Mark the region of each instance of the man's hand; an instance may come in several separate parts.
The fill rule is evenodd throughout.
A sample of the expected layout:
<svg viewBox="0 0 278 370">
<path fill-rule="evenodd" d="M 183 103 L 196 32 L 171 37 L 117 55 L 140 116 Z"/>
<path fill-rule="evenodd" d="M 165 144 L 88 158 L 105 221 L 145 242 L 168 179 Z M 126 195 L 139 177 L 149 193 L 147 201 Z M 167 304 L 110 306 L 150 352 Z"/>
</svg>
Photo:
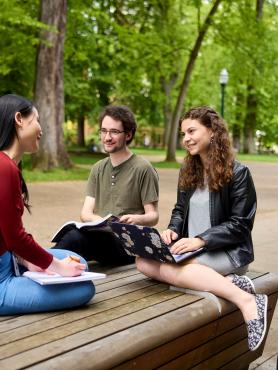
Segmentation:
<svg viewBox="0 0 278 370">
<path fill-rule="evenodd" d="M 158 209 L 157 202 L 153 202 L 155 203 L 149 203 L 144 205 L 144 209 L 145 213 L 143 214 L 127 214 L 120 216 L 120 222 L 128 224 L 133 224 L 145 226 L 155 226 L 158 221 Z"/>
<path fill-rule="evenodd" d="M 187 252 L 196 250 L 204 246 L 205 244 L 204 240 L 203 240 L 199 238 L 183 238 L 179 240 L 174 244 L 173 244 L 170 250 L 171 250 L 171 253 L 176 254 L 181 254 Z"/>
<path fill-rule="evenodd" d="M 131 214 L 125 214 L 127 215 L 122 215 L 119 220 L 120 220 L 120 222 L 128 224 L 139 224 L 140 226 L 141 218 L 142 218 L 141 215 Z"/>
</svg>

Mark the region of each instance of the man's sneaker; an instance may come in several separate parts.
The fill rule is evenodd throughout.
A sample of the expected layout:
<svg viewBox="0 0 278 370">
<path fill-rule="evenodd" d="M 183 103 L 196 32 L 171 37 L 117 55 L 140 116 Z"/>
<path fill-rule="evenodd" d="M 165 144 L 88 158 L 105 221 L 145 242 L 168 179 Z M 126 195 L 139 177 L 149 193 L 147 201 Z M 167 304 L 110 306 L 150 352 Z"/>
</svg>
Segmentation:
<svg viewBox="0 0 278 370">
<path fill-rule="evenodd" d="M 267 307 L 268 299 L 267 295 L 260 294 L 256 294 L 255 296 L 257 308 L 258 315 L 258 319 L 251 320 L 246 323 L 247 327 L 248 339 L 248 344 L 250 351 L 255 351 L 261 344 L 265 336 L 267 325 Z"/>
<path fill-rule="evenodd" d="M 241 275 L 241 276 L 234 274 L 232 274 L 232 283 L 233 283 L 238 287 L 248 293 L 255 294 L 255 287 L 251 279 L 245 275 Z"/>
</svg>

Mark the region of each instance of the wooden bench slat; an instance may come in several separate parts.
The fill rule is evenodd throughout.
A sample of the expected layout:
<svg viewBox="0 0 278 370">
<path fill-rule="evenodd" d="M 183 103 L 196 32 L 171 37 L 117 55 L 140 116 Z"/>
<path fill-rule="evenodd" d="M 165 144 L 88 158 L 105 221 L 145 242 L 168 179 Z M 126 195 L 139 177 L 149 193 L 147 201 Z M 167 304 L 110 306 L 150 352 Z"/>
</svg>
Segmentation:
<svg viewBox="0 0 278 370">
<path fill-rule="evenodd" d="M 240 354 L 244 354 L 248 352 L 247 333 L 245 323 L 242 323 L 243 320 L 241 316 L 241 325 L 229 330 L 225 333 L 219 335 L 219 331 L 216 333 L 218 335 L 207 343 L 192 351 L 175 359 L 171 362 L 169 362 L 163 366 L 159 367 L 159 370 L 179 370 L 180 368 L 187 369 L 186 363 L 189 363 L 192 369 L 196 370 L 211 369 L 218 369 L 224 366 L 228 363 L 233 360 L 235 353 Z M 273 295 L 269 297 L 268 324 L 268 329 L 269 331 L 269 326 L 274 310 L 277 297 Z M 238 311 L 228 316 L 226 321 L 234 322 L 234 314 L 241 315 Z M 257 356 L 264 350 L 262 345 L 257 351 Z M 191 366 L 199 362 L 200 362 L 201 359 L 201 363 L 195 366 Z M 237 370 L 237 367 L 232 368 Z"/>
<path fill-rule="evenodd" d="M 204 368 L 213 369 L 216 365 L 207 360 L 209 367 L 205 367 L 206 362 L 203 362 L 205 358 L 203 350 L 198 355 L 192 350 L 196 347 L 197 348 L 209 340 L 215 341 L 214 352 L 210 346 L 207 356 L 208 357 L 212 356 L 212 354 L 221 350 L 221 346 L 223 343 L 225 349 L 225 335 L 230 334 L 227 340 L 230 347 L 232 336 L 236 336 L 237 340 L 238 340 L 247 336 L 245 325 L 241 313 L 237 310 L 221 318 L 216 322 L 214 322 L 193 332 L 175 339 L 171 344 L 167 343 L 137 357 L 134 356 L 132 359 L 113 368 L 113 370 L 143 369 L 145 370 L 157 368 L 166 363 L 165 367 L 162 366 L 161 369 L 174 369 L 186 368 L 186 363 L 189 363 L 191 367 L 196 357 L 197 359 L 195 363 L 199 361 L 198 359 L 202 358 L 202 365 L 200 369 L 204 366 Z M 274 310 L 276 301 L 276 297 L 272 294 L 269 298 L 269 323 L 271 320 L 271 316 Z M 243 342 L 247 352 L 247 341 L 246 338 Z M 182 354 L 190 352 L 190 355 L 185 355 L 179 358 Z M 173 363 L 169 364 L 172 359 L 174 359 Z M 214 339 L 214 333 L 218 340 Z M 230 337 L 231 328 L 233 331 Z M 236 367 L 230 369 L 238 369 Z M 217 329 L 214 328 L 216 324 Z"/>
<path fill-rule="evenodd" d="M 90 262 L 88 262 L 89 268 L 90 271 L 99 272 L 103 272 L 109 275 L 117 274 L 117 273 L 121 272 L 125 272 L 129 270 L 136 270 L 136 263 L 132 264 L 120 266 L 103 266 L 98 263 Z"/>
<path fill-rule="evenodd" d="M 89 369 L 88 364 L 94 364 L 94 369 L 107 369 L 129 357 L 134 359 L 129 363 L 136 361 L 136 354 L 144 352 L 153 345 L 155 345 L 155 340 L 169 342 L 172 333 L 169 327 L 175 324 L 183 333 L 188 331 L 183 326 L 192 324 L 192 320 L 185 322 L 182 321 L 182 316 L 177 313 L 172 319 L 167 319 L 161 323 L 162 317 L 159 317 L 147 323 L 143 323 L 127 330 L 115 334 L 67 353 L 63 354 L 56 358 L 36 365 L 37 370 L 46 368 L 57 369 L 63 364 L 69 369 L 75 369 L 78 362 L 74 359 L 79 359 L 79 365 L 84 369 Z M 210 327 L 208 337 L 213 338 L 231 330 L 227 324 L 228 322 L 236 328 L 240 326 L 242 332 L 246 337 L 246 332 L 242 317 L 238 309 L 214 322 L 214 324 L 209 323 Z M 180 349 L 184 352 L 187 345 L 191 343 L 189 334 L 183 335 L 183 339 L 180 344 Z M 155 366 L 148 367 L 150 357 L 145 357 L 145 367 L 139 366 L 122 367 L 124 369 L 133 368 L 142 369 L 155 368 Z M 164 347 L 156 353 L 156 359 L 164 356 L 170 343 L 166 343 Z M 158 333 L 158 336 L 153 335 L 150 344 L 145 337 L 150 332 Z M 196 344 L 198 347 L 201 336 L 198 332 Z M 270 297 L 270 304 L 275 304 L 275 298 L 273 295 L 273 301 Z M 200 330 L 201 334 L 206 331 L 204 325 Z M 214 308 L 214 315 L 217 316 L 217 310 L 213 304 Z M 196 328 L 196 321 L 193 320 L 193 327 Z M 208 303 L 203 300 L 206 310 Z M 200 318 L 194 317 L 200 324 Z M 196 339 L 195 329 L 192 335 Z M 175 322 L 181 317 L 179 323 Z M 96 359 L 95 353 L 99 353 Z M 169 317 L 170 313 L 164 316 Z M 122 369 L 120 365 L 117 369 Z M 129 340 L 133 337 L 133 341 Z"/>
<path fill-rule="evenodd" d="M 15 318 L 13 317 L 15 316 L 3 316 L 5 317 L 1 316 L 0 317 L 0 322 L 3 321 L 7 321 Z"/>
<path fill-rule="evenodd" d="M 104 279 L 102 284 L 96 286 L 96 291 L 99 293 L 107 290 L 111 290 L 120 286 L 121 286 L 136 282 L 141 280 L 145 280 L 146 278 L 147 277 L 143 277 L 142 274 L 136 274 L 129 276 L 121 278 L 122 279 L 112 280 L 108 282 L 105 282 Z"/>
<path fill-rule="evenodd" d="M 61 355 L 53 360 L 49 360 L 46 364 L 52 368 L 58 369 L 62 362 L 68 369 L 76 369 L 78 365 L 85 369 L 89 368 L 85 363 L 94 364 L 94 369 L 102 368 L 107 369 L 116 364 L 115 360 L 122 362 L 128 355 L 132 357 L 137 353 L 138 349 L 137 344 L 140 343 L 139 351 L 145 351 L 152 346 L 167 342 L 173 337 L 174 338 L 192 330 L 197 325 L 201 325 L 207 323 L 218 317 L 218 311 L 215 305 L 210 302 L 206 302 L 203 298 L 184 307 L 181 301 L 186 297 L 183 295 L 168 302 L 175 309 L 168 311 L 172 308 L 165 305 L 159 304 L 152 308 L 148 308 L 148 312 L 153 311 L 153 318 L 149 315 L 149 320 L 139 320 L 140 318 L 130 314 L 131 324 L 134 324 L 125 329 L 121 326 L 121 331 L 117 329 L 113 335 L 110 330 L 110 335 L 90 344 L 84 345 L 80 348 Z M 143 310 L 137 313 L 143 317 L 148 313 Z M 40 370 L 40 364 L 35 365 Z M 117 319 L 113 324 L 117 325 Z M 193 299 L 197 297 L 189 296 Z M 97 358 L 94 354 L 98 353 Z"/>
<path fill-rule="evenodd" d="M 48 318 L 65 312 L 59 311 L 61 312 L 47 313 L 42 313 L 26 315 L 16 316 L 8 316 L 0 317 L 0 333 L 10 330 L 17 327 L 27 325 L 33 322 L 44 320 L 44 318 Z M 111 269 L 107 271 L 102 267 L 98 265 L 98 271 L 103 272 L 107 272 L 108 276 L 105 282 L 121 279 L 121 277 L 124 277 L 137 274 L 141 274 L 134 268 L 134 265 L 130 265 L 117 267 Z M 266 275 L 259 272 L 248 272 L 248 276 L 252 278 L 261 276 Z M 100 292 L 97 281 L 96 280 L 97 292 L 98 292 L 97 297 L 98 297 Z M 90 304 L 94 304 L 94 300 L 97 298 L 94 298 Z M 106 297 L 110 297 L 110 293 L 108 293 Z M 125 294 L 126 290 L 124 288 L 124 292 L 121 294 Z M 111 275 L 111 270 L 115 272 Z M 102 299 L 107 299 L 104 295 Z M 108 291 L 109 287 L 110 286 L 106 285 Z M 141 275 L 143 280 L 145 278 Z M 100 279 L 99 282 L 103 282 Z M 101 290 L 104 291 L 104 289 Z"/>
<path fill-rule="evenodd" d="M 0 368 L 9 370 L 25 368 L 40 370 L 59 369 L 104 369 L 113 368 L 118 370 L 137 369 L 186 369 L 187 364 L 190 368 L 203 369 L 217 367 L 232 369 L 247 363 L 251 358 L 247 350 L 246 331 L 242 316 L 235 306 L 219 298 L 222 313 L 220 317 L 216 304 L 204 298 L 168 290 L 168 286 L 147 278 L 138 272 L 133 265 L 109 268 L 107 278 L 96 282 L 97 294 L 87 307 L 76 310 L 0 318 Z M 272 317 L 278 294 L 278 276 L 267 273 L 252 272 L 247 274 L 255 281 L 256 291 L 269 294 L 269 324 Z M 253 361 L 261 354 L 257 351 L 251 355 Z M 90 266 L 92 270 L 102 272 L 104 269 Z M 242 357 L 242 362 L 236 362 L 236 356 Z M 263 345 L 258 349 L 263 352 Z"/>
<path fill-rule="evenodd" d="M 218 361 L 218 355 L 224 352 L 228 344 L 228 346 L 238 342 L 238 339 L 241 339 L 245 337 L 245 331 L 243 325 L 232 330 L 231 330 L 223 335 L 212 339 L 206 343 L 183 355 L 171 361 L 156 369 L 163 370 L 169 370 L 190 369 L 201 370 L 208 368 L 207 365 L 208 363 L 209 369 L 217 369 L 217 366 L 213 367 L 215 366 L 210 361 L 205 359 L 211 359 L 211 356 L 215 354 L 214 358 Z M 247 345 L 245 340 L 242 347 L 242 351 L 247 349 Z M 199 367 L 203 365 L 203 369 Z"/>
<path fill-rule="evenodd" d="M 132 368 L 137 369 L 142 369 L 144 364 L 147 364 L 146 369 L 153 369 L 178 357 L 185 353 L 189 352 L 207 342 L 216 336 L 220 336 L 231 330 L 231 322 L 233 328 L 239 328 L 242 324 L 242 315 L 237 311 L 229 314 L 216 321 L 214 321 L 195 330 L 189 333 L 187 333 L 177 338 L 170 342 L 168 342 L 148 352 L 146 352 L 112 369 L 125 370 Z"/>
<path fill-rule="evenodd" d="M 104 337 L 118 331 L 135 325 L 147 319 L 153 318 L 171 310 L 173 310 L 197 300 L 196 297 L 189 297 L 179 296 L 178 292 L 170 295 L 174 298 L 170 299 L 169 292 L 165 291 L 141 300 L 105 311 L 82 320 L 76 321 L 73 323 L 67 324 L 62 327 L 51 329 L 47 331 L 47 335 L 43 334 L 37 334 L 13 343 L 4 345 L 0 349 L 0 358 L 9 357 L 8 359 L 0 361 L 1 367 L 6 365 L 6 361 L 12 367 L 14 363 L 19 363 L 25 366 L 36 358 L 46 358 L 52 355 L 56 355 L 85 344 Z M 12 357 L 9 356 L 23 351 L 27 351 Z M 35 348 L 41 346 L 40 351 Z"/>
<path fill-rule="evenodd" d="M 31 314 L 27 315 L 9 316 L 0 316 L 0 333 L 10 330 L 17 327 L 26 325 L 33 322 L 44 320 L 44 318 L 47 318 L 58 315 L 64 312 L 70 312 L 68 311 L 59 311 L 54 312 L 44 313 Z M 121 281 L 121 278 L 136 275 L 141 275 L 141 280 L 146 280 L 146 277 L 138 272 L 134 267 L 129 266 L 129 269 L 126 271 L 115 272 L 113 275 L 109 276 L 105 279 L 105 288 L 100 289 L 97 285 L 97 291 L 101 290 L 102 291 L 112 289 L 115 284 L 114 282 L 112 287 L 107 282 L 118 280 L 118 286 L 122 286 L 131 282 L 128 280 Z M 138 278 L 131 278 L 135 281 L 140 280 L 139 276 Z M 158 283 L 153 281 L 153 284 L 158 284 Z M 91 304 L 94 304 L 94 300 L 92 300 Z M 110 296 L 111 293 L 106 295 Z M 103 280 L 99 280 L 98 283 Z"/>
<path fill-rule="evenodd" d="M 149 279 L 142 279 L 134 282 L 130 282 L 123 285 L 119 285 L 119 286 L 112 289 L 109 289 L 102 292 L 97 292 L 96 296 L 91 300 L 90 305 L 94 305 L 95 302 L 100 299 L 104 301 L 104 300 L 111 299 L 120 295 L 128 294 L 132 291 L 143 289 L 149 286 L 153 286 L 159 284 L 153 280 Z"/>
<path fill-rule="evenodd" d="M 158 283 L 153 280 L 145 278 L 140 280 L 132 283 L 126 279 L 124 283 L 118 282 L 118 288 L 114 288 L 111 292 L 108 285 L 106 290 L 97 294 L 89 304 L 90 305 L 94 305 L 96 301 L 106 300 L 111 298 L 126 294 L 131 291 L 141 289 L 149 286 L 158 285 Z M 45 319 L 59 315 L 67 314 L 68 313 L 70 314 L 74 311 L 70 311 L 58 311 L 47 313 L 42 313 L 26 315 L 12 317 L 6 321 L 0 322 L 0 333 L 12 330 L 12 329 L 30 324 L 34 322 L 41 321 Z"/>
<path fill-rule="evenodd" d="M 262 348 L 257 351 L 253 352 L 251 352 L 249 351 L 244 353 L 240 356 L 239 356 L 228 363 L 220 367 L 219 369 L 224 370 L 236 370 L 234 369 L 241 370 L 248 370 L 249 366 L 245 364 L 248 364 L 257 359 L 262 354 L 263 350 L 263 348 Z"/>
<path fill-rule="evenodd" d="M 93 281 L 96 286 L 100 285 L 105 284 L 108 282 L 119 280 L 124 279 L 122 278 L 138 275 L 143 276 L 141 277 L 146 278 L 146 276 L 145 276 L 137 270 L 135 269 L 130 269 L 126 271 L 117 272 L 113 274 L 106 274 L 106 278 Z M 104 272 L 105 274 L 105 271 Z"/>
<path fill-rule="evenodd" d="M 125 370 L 133 368 L 134 369 L 142 369 L 147 370 L 156 368 L 175 359 L 185 353 L 189 352 L 214 338 L 214 335 L 218 334 L 219 328 L 219 324 L 215 321 L 211 323 L 189 333 L 181 336 L 152 350 L 132 359 L 113 368 L 113 370 Z M 226 319 L 225 321 L 230 321 L 230 317 L 228 320 Z M 239 328 L 235 325 L 236 329 Z M 221 331 L 224 332 L 223 328 Z"/>
<path fill-rule="evenodd" d="M 85 308 L 81 308 L 72 312 L 66 311 L 58 315 L 51 317 L 46 317 L 43 322 L 38 321 L 15 329 L 10 329 L 5 336 L 0 336 L 0 345 L 8 343 L 42 332 L 44 332 L 50 329 L 61 327 L 61 331 L 63 329 L 63 325 L 70 323 L 71 324 L 75 321 L 89 317 L 114 308 L 142 299 L 160 292 L 167 291 L 167 286 L 161 285 L 155 285 L 139 290 L 107 300 L 103 303 L 100 299 L 101 305 L 97 300 L 95 303 L 93 312 L 90 310 Z"/>
</svg>

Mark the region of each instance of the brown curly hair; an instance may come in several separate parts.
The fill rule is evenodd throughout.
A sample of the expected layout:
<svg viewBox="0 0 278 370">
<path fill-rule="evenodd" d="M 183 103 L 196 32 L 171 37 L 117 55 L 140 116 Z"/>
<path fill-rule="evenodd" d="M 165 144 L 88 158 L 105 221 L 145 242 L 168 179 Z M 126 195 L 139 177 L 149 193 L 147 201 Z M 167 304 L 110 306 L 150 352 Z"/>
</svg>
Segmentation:
<svg viewBox="0 0 278 370">
<path fill-rule="evenodd" d="M 205 168 L 208 185 L 210 191 L 218 191 L 227 183 L 231 180 L 233 172 L 233 166 L 234 156 L 231 143 L 226 125 L 223 119 L 219 115 L 218 113 L 211 108 L 206 106 L 192 108 L 181 117 L 179 122 L 180 126 L 185 119 L 197 120 L 204 126 L 210 129 L 213 134 L 213 139 L 210 144 L 208 151 L 208 168 Z M 188 152 L 187 155 L 184 159 L 184 163 L 180 171 L 179 186 L 182 189 L 197 188 L 195 187 L 204 188 L 204 168 L 199 155 L 192 155 Z"/>
</svg>

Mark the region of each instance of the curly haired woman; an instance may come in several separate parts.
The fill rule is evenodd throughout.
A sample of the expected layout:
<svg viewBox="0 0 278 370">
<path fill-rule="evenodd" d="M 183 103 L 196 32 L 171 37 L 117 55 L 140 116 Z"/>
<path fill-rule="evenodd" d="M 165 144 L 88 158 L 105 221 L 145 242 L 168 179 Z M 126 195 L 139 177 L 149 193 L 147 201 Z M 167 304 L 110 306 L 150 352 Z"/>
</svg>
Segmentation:
<svg viewBox="0 0 278 370">
<path fill-rule="evenodd" d="M 180 172 L 177 201 L 172 213 L 168 229 L 162 232 L 162 238 L 171 248 L 172 253 L 179 254 L 205 247 L 205 252 L 190 260 L 179 264 L 164 263 L 138 258 L 137 267 L 141 272 L 150 277 L 180 287 L 207 291 L 232 302 L 239 308 L 242 313 L 247 326 L 249 348 L 253 351 L 259 347 L 265 337 L 267 313 L 267 295 L 255 294 L 255 289 L 251 280 L 244 275 L 254 258 L 251 234 L 256 210 L 256 193 L 249 169 L 235 160 L 233 154 L 228 132 L 224 122 L 214 110 L 208 107 L 191 108 L 180 120 L 180 126 L 183 137 L 183 143 L 188 153 Z"/>
</svg>

